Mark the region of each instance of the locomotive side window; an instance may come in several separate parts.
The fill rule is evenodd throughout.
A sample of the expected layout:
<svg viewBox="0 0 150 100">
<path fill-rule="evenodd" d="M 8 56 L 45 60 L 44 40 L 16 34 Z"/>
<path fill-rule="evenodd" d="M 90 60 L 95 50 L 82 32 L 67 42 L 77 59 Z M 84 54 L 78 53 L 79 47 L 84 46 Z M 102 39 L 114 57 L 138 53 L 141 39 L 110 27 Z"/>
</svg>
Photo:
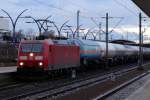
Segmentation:
<svg viewBox="0 0 150 100">
<path fill-rule="evenodd" d="M 42 44 L 28 44 L 26 43 L 21 45 L 21 50 L 23 53 L 32 52 L 42 52 L 43 47 Z"/>
</svg>

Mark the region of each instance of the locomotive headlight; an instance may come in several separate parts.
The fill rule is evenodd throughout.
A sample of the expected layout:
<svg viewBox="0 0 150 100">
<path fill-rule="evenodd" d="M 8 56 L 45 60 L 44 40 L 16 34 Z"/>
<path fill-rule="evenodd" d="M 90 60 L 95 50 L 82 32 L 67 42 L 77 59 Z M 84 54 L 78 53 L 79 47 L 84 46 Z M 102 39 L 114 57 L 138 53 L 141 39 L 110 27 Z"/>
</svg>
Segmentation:
<svg viewBox="0 0 150 100">
<path fill-rule="evenodd" d="M 27 56 L 20 56 L 20 58 L 19 56 L 20 60 L 27 60 Z"/>
<path fill-rule="evenodd" d="M 37 56 L 36 55 L 35 60 L 43 60 L 43 56 Z"/>
<path fill-rule="evenodd" d="M 43 63 L 41 62 L 39 62 L 39 66 L 43 66 Z"/>
<path fill-rule="evenodd" d="M 32 57 L 35 55 L 32 53 L 28 54 Z"/>
<path fill-rule="evenodd" d="M 25 64 L 22 62 L 20 62 L 19 65 L 22 66 Z"/>
</svg>

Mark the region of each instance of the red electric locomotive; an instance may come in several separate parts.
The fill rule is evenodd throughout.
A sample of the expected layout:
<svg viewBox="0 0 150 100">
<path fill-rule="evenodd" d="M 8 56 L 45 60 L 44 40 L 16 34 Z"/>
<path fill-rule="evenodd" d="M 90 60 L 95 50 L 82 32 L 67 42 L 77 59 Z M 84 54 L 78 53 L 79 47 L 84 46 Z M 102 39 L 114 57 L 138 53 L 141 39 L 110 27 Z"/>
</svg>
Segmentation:
<svg viewBox="0 0 150 100">
<path fill-rule="evenodd" d="M 18 55 L 18 66 L 17 71 L 21 71 L 28 70 L 26 71 L 33 70 L 47 71 L 63 69 L 75 68 L 80 66 L 80 54 L 79 47 L 75 45 L 68 42 L 66 41 L 68 40 L 52 40 L 49 39 L 45 40 L 25 40 L 21 41 L 20 46 L 19 44 Z"/>
</svg>

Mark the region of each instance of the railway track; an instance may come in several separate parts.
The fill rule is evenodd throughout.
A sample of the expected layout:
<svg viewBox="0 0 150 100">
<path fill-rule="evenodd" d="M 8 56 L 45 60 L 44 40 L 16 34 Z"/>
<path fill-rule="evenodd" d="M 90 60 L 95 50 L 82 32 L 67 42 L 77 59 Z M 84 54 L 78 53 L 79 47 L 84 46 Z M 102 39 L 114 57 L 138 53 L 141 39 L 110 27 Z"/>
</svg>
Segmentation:
<svg viewBox="0 0 150 100">
<path fill-rule="evenodd" d="M 26 85 L 28 83 L 24 83 L 14 82 L 10 82 L 12 83 L 8 83 L 1 85 L 0 86 L 0 91 L 11 89 L 16 88 L 18 88 Z"/>
<path fill-rule="evenodd" d="M 116 71 L 110 72 L 102 76 L 96 75 L 89 77 L 85 79 L 81 79 L 69 82 L 63 84 L 55 85 L 54 87 L 50 87 L 48 88 L 35 91 L 31 91 L 27 93 L 25 93 L 11 97 L 6 98 L 4 98 L 8 100 L 17 99 L 29 99 L 27 100 L 32 99 L 30 100 L 35 99 L 44 99 L 51 98 L 51 99 L 56 97 L 67 93 L 70 92 L 76 91 L 77 89 L 86 88 L 92 85 L 98 84 L 108 80 L 112 80 L 116 78 L 117 77 L 121 76 L 128 73 L 129 72 L 137 69 L 137 66 L 133 67 L 127 69 L 124 69 L 120 71 Z"/>
</svg>

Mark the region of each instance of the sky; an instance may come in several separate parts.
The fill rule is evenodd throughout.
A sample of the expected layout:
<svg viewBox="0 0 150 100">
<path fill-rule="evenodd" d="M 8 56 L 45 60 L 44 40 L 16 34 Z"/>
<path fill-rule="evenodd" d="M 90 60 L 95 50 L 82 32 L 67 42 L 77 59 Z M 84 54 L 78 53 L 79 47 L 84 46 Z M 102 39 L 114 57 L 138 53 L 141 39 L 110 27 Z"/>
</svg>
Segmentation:
<svg viewBox="0 0 150 100">
<path fill-rule="evenodd" d="M 82 25 L 82 28 L 90 29 L 91 28 L 95 28 L 97 27 L 95 23 L 90 19 L 93 18 L 96 23 L 100 23 L 102 24 L 102 28 L 105 29 L 105 19 L 101 17 L 105 17 L 107 12 L 111 18 L 109 20 L 109 26 L 110 30 L 114 27 L 119 23 L 120 24 L 116 27 L 115 31 L 120 32 L 133 32 L 137 33 L 138 31 L 138 16 L 139 12 L 142 12 L 131 0 L 2 0 L 0 4 L 0 8 L 6 10 L 15 20 L 15 18 L 19 13 L 25 9 L 29 9 L 21 16 L 31 16 L 37 19 L 44 19 L 48 16 L 53 16 L 49 19 L 54 22 L 60 27 L 65 21 L 69 20 L 70 21 L 66 24 L 73 26 L 74 28 L 76 25 L 76 16 L 77 10 L 80 10 L 80 25 Z M 31 21 L 31 19 L 19 19 L 16 30 L 22 29 L 26 31 L 31 30 L 37 31 L 37 27 L 35 23 L 30 24 L 25 22 Z M 0 16 L 6 16 L 1 10 L 0 12 Z M 143 23 L 147 25 L 150 24 L 150 20 L 148 22 L 146 18 L 146 22 Z M 147 28 L 147 32 L 144 33 L 148 35 L 149 30 Z M 146 16 L 143 12 L 143 16 Z M 10 29 L 12 28 L 10 23 Z"/>
</svg>

